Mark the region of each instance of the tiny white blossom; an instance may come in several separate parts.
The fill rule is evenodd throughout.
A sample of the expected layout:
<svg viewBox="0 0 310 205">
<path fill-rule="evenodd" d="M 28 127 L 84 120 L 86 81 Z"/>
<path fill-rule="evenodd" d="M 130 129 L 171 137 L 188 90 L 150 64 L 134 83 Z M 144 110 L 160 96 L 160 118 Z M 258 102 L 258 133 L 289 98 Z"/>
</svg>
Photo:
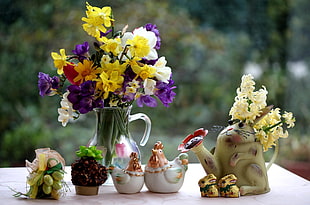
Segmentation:
<svg viewBox="0 0 310 205">
<path fill-rule="evenodd" d="M 74 119 L 74 116 L 75 112 L 72 107 L 72 103 L 69 102 L 67 98 L 69 91 L 67 91 L 63 96 L 63 97 L 60 103 L 61 107 L 59 109 L 58 107 L 58 112 L 59 116 L 58 117 L 58 121 L 62 123 L 62 127 L 63 126 L 65 127 L 69 121 L 69 120 Z"/>
</svg>

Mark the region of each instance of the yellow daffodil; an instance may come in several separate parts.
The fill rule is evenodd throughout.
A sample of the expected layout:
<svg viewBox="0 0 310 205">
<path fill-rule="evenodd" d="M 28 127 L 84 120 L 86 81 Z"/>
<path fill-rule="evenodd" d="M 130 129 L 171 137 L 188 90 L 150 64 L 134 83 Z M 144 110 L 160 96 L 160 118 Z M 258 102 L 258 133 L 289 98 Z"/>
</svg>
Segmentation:
<svg viewBox="0 0 310 205">
<path fill-rule="evenodd" d="M 148 39 L 145 38 L 141 36 L 136 36 L 132 39 L 129 39 L 127 42 L 127 43 L 130 47 L 129 46 L 129 50 L 132 56 L 139 57 L 141 58 L 145 56 L 150 52 L 150 48 L 148 43 Z"/>
<path fill-rule="evenodd" d="M 111 70 L 110 75 L 103 71 L 100 75 L 100 78 L 97 83 L 97 88 L 102 92 L 103 96 L 104 99 L 108 98 L 110 92 L 113 92 L 120 88 L 122 88 L 122 84 L 124 80 L 124 79 L 120 74 L 118 71 L 112 71 Z"/>
<path fill-rule="evenodd" d="M 98 39 L 100 38 L 100 32 L 106 32 L 106 29 L 102 24 L 96 25 L 96 19 L 94 19 L 82 18 L 82 20 L 86 22 L 86 23 L 82 25 L 83 29 L 86 31 L 88 35 L 92 36 Z"/>
<path fill-rule="evenodd" d="M 118 76 L 122 76 L 124 73 L 126 69 L 127 65 L 128 64 L 122 63 L 124 64 L 120 64 L 120 63 L 117 59 L 116 61 L 112 63 L 108 63 L 104 64 L 103 65 L 102 67 L 105 72 L 109 75 L 113 72 L 117 73 Z"/>
<path fill-rule="evenodd" d="M 108 39 L 105 38 L 103 41 L 104 44 L 100 47 L 100 48 L 108 53 L 112 53 L 113 55 L 118 56 L 122 51 L 121 40 L 120 38 Z"/>
<path fill-rule="evenodd" d="M 86 13 L 87 17 L 83 17 L 82 20 L 83 21 L 87 23 L 83 24 L 83 28 L 89 35 L 94 37 L 98 39 L 100 38 L 100 32 L 101 32 L 105 33 L 107 29 L 105 28 L 107 27 L 111 27 L 111 21 L 115 21 L 111 18 L 111 14 L 112 12 L 111 7 L 104 7 L 101 9 L 97 7 L 94 7 L 88 4 L 88 1 L 87 4 L 87 9 Z"/>
<path fill-rule="evenodd" d="M 86 7 L 87 9 L 86 14 L 88 18 L 100 18 L 97 20 L 101 19 L 100 24 L 104 24 L 104 26 L 109 27 L 111 27 L 111 21 L 113 21 L 115 20 L 111 18 L 112 14 L 112 10 L 111 7 L 107 6 L 100 8 L 92 6 L 87 2 L 86 3 Z"/>
<path fill-rule="evenodd" d="M 74 82 L 79 82 L 80 84 L 84 82 L 89 80 L 93 80 L 97 78 L 97 75 L 101 73 L 101 69 L 94 66 L 92 61 L 86 60 L 84 60 L 82 64 L 81 61 L 74 69 L 77 71 L 78 75 L 74 78 Z"/>
<path fill-rule="evenodd" d="M 57 52 L 52 52 L 51 55 L 54 61 L 54 65 L 57 69 L 57 73 L 60 75 L 63 74 L 63 68 L 68 62 L 66 61 L 67 57 L 65 53 L 65 49 L 60 49 L 60 54 L 56 53 Z"/>
<path fill-rule="evenodd" d="M 148 78 L 154 77 L 154 75 L 156 71 L 156 69 L 155 68 L 145 64 L 142 66 L 141 66 L 137 64 L 136 65 L 132 65 L 132 68 L 133 72 L 137 74 L 137 77 L 141 77 L 144 80 Z"/>
</svg>

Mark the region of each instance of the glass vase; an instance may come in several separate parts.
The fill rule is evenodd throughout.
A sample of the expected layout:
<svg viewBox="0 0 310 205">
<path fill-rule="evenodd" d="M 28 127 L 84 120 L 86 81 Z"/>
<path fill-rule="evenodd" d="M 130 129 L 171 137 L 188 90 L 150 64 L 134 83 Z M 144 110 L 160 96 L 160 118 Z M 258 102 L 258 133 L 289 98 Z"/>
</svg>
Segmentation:
<svg viewBox="0 0 310 205">
<path fill-rule="evenodd" d="M 107 167 L 113 164 L 113 165 L 123 169 L 126 168 L 130 158 L 130 152 L 137 152 L 141 160 L 141 154 L 136 142 L 132 138 L 129 131 L 129 123 L 133 121 L 141 119 L 145 122 L 145 128 L 144 133 L 140 142 L 140 146 L 144 146 L 147 142 L 150 134 L 151 126 L 151 122 L 148 116 L 142 113 L 133 114 L 133 115 L 130 114 L 132 106 L 124 108 L 114 107 L 98 108 L 94 109 L 96 116 L 96 126 L 94 135 L 88 142 L 87 146 L 95 146 L 102 151 L 103 155 L 103 159 L 102 164 Z"/>
</svg>

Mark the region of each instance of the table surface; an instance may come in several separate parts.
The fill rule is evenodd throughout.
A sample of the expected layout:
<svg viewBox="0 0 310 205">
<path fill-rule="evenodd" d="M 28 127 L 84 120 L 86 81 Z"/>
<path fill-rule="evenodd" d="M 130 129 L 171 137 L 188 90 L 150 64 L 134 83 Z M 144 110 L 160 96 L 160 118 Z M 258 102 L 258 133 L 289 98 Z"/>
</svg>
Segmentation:
<svg viewBox="0 0 310 205">
<path fill-rule="evenodd" d="M 200 164 L 190 164 L 186 174 L 184 183 L 181 189 L 176 193 L 162 194 L 149 192 L 145 186 L 143 188 L 140 193 L 134 194 L 119 194 L 116 190 L 113 185 L 102 185 L 99 190 L 99 194 L 95 196 L 88 196 L 76 195 L 74 187 L 71 182 L 70 167 L 66 167 L 65 181 L 69 185 L 70 189 L 65 196 L 58 200 L 46 199 L 28 199 L 20 197 L 18 198 L 11 196 L 15 193 L 9 188 L 25 193 L 26 191 L 26 178 L 28 175 L 26 168 L 0 168 L 0 200 L 8 204 L 48 204 L 52 203 L 71 204 L 90 204 L 94 203 L 99 204 L 131 204 L 135 205 L 142 204 L 175 204 L 198 204 L 208 204 L 208 205 L 229 203 L 229 205 L 239 204 L 262 205 L 270 204 L 274 205 L 278 204 L 283 205 L 287 204 L 302 205 L 310 204 L 310 181 L 300 177 L 275 164 L 273 164 L 268 172 L 269 180 L 271 191 L 267 194 L 248 196 L 242 196 L 238 198 L 222 198 L 224 197 L 213 198 L 201 197 L 197 183 L 199 179 L 206 175 Z"/>
</svg>

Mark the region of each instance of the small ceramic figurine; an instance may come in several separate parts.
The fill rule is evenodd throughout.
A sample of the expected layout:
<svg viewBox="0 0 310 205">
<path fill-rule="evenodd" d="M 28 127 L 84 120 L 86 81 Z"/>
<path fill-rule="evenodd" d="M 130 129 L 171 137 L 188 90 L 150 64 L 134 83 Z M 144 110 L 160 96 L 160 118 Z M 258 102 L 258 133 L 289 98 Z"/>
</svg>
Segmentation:
<svg viewBox="0 0 310 205">
<path fill-rule="evenodd" d="M 219 196 L 217 184 L 217 179 L 214 174 L 208 174 L 208 175 L 200 179 L 198 183 L 199 187 L 200 187 L 201 197 L 217 197 Z"/>
<path fill-rule="evenodd" d="M 119 193 L 130 194 L 136 193 L 140 192 L 143 186 L 144 182 L 144 173 L 141 167 L 140 161 L 139 160 L 138 155 L 135 151 L 130 154 L 130 160 L 126 169 L 121 169 L 117 167 L 113 166 L 110 166 L 111 173 L 114 185 L 116 189 Z"/>
<path fill-rule="evenodd" d="M 149 160 L 145 168 L 145 182 L 146 186 L 151 192 L 166 193 L 170 193 L 179 191 L 183 184 L 184 179 L 188 166 L 188 155 L 184 153 L 181 154 L 172 161 L 168 161 L 165 156 L 163 150 L 164 146 L 161 142 L 157 142 L 152 150 L 152 155 Z"/>
<path fill-rule="evenodd" d="M 263 153 L 262 145 L 258 142 L 255 141 L 255 132 L 252 126 L 239 121 L 234 121 L 220 133 L 217 139 L 217 142 L 214 154 L 213 154 L 204 147 L 203 142 L 203 138 L 207 135 L 208 131 L 201 128 L 195 131 L 194 134 L 188 135 L 179 146 L 179 150 L 186 152 L 190 150 L 194 152 L 202 165 L 207 174 L 212 173 L 218 178 L 221 178 L 226 175 L 231 173 L 235 174 L 238 179 L 237 186 L 240 187 L 240 194 L 245 195 L 260 194 L 268 192 L 270 191 Z M 272 109 L 268 106 L 266 109 L 261 111 L 261 115 L 256 118 L 255 123 Z"/>
<path fill-rule="evenodd" d="M 236 184 L 237 179 L 235 175 L 231 174 L 229 174 L 220 179 L 218 183 L 220 192 L 220 194 L 222 197 L 237 198 L 239 197 L 239 189 Z"/>
</svg>

